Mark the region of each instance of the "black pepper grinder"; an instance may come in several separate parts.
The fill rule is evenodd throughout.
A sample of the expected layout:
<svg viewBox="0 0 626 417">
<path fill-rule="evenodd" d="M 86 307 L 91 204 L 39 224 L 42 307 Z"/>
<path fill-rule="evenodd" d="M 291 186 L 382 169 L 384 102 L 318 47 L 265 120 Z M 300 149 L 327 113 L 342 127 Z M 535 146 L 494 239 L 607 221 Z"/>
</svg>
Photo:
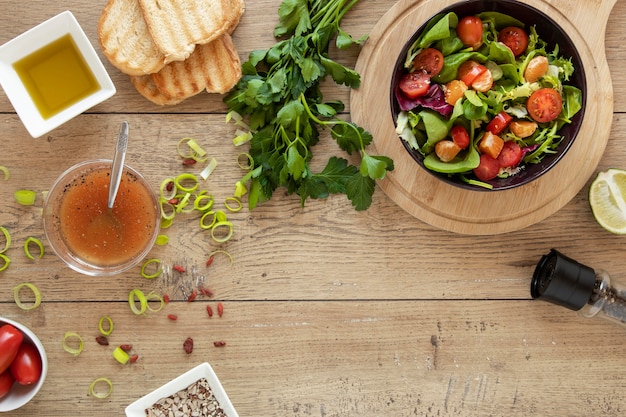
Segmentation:
<svg viewBox="0 0 626 417">
<path fill-rule="evenodd" d="M 602 317 L 611 321 L 626 325 L 626 287 L 620 284 L 612 283 L 608 274 L 604 271 L 597 271 L 587 266 L 583 265 L 553 249 L 542 257 L 536 267 L 531 282 L 531 296 L 535 299 L 542 299 L 578 312 L 582 316 L 588 318 L 596 316 Z"/>
</svg>

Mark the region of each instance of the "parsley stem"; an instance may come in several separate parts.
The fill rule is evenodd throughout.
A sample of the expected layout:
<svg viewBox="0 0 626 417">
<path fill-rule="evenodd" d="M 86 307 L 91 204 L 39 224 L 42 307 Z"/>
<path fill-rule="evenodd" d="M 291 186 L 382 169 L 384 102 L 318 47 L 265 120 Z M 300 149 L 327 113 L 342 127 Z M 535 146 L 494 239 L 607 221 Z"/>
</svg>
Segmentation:
<svg viewBox="0 0 626 417">
<path fill-rule="evenodd" d="M 327 126 L 342 125 L 351 128 L 356 134 L 359 139 L 360 150 L 362 155 L 366 155 L 365 147 L 362 136 L 358 128 L 352 123 L 347 122 L 338 118 L 332 120 L 326 121 L 320 119 L 313 114 L 303 93 L 300 96 L 300 100 L 303 105 L 305 110 L 312 121 L 322 126 Z"/>
</svg>

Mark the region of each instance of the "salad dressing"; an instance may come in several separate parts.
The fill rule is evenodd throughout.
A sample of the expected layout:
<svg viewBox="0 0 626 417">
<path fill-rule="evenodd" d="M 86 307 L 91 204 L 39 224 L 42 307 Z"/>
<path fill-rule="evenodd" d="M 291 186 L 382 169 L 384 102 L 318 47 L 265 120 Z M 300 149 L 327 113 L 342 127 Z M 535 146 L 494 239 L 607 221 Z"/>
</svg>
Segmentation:
<svg viewBox="0 0 626 417">
<path fill-rule="evenodd" d="M 100 89 L 100 85 L 84 59 L 71 35 L 69 33 L 13 63 L 13 67 L 24 85 L 39 112 L 45 120 L 57 114 Z"/>
</svg>

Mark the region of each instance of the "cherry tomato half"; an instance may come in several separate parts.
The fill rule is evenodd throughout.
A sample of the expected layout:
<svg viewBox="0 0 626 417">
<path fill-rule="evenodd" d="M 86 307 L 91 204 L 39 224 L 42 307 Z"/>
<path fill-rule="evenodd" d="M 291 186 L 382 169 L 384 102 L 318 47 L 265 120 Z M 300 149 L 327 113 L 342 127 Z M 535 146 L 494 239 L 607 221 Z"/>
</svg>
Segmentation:
<svg viewBox="0 0 626 417">
<path fill-rule="evenodd" d="M 505 142 L 503 147 L 497 159 L 501 167 L 505 168 L 517 166 L 520 162 L 523 156 L 523 150 L 514 140 L 510 140 Z"/>
<path fill-rule="evenodd" d="M 1 374 L 0 375 L 0 398 L 3 398 L 11 389 L 15 380 L 13 376 L 10 371 L 9 369 Z"/>
<path fill-rule="evenodd" d="M 466 149 L 469 145 L 470 141 L 470 137 L 467 131 L 462 125 L 456 125 L 452 128 L 450 133 L 453 141 L 462 149 Z"/>
<path fill-rule="evenodd" d="M 542 123 L 549 122 L 557 118 L 562 110 L 562 99 L 559 93 L 555 90 L 551 88 L 543 88 L 531 94 L 527 101 L 526 106 L 530 117 L 537 122 Z"/>
<path fill-rule="evenodd" d="M 477 49 L 482 43 L 483 28 L 481 19 L 476 16 L 466 16 L 459 20 L 456 30 L 458 37 L 460 38 L 464 45 Z"/>
<path fill-rule="evenodd" d="M 482 154 L 480 157 L 480 162 L 478 167 L 473 170 L 474 173 L 479 180 L 483 181 L 487 181 L 495 178 L 499 174 L 500 168 L 500 164 L 498 160 L 486 154 Z"/>
<path fill-rule="evenodd" d="M 409 98 L 413 99 L 424 95 L 427 93 L 430 86 L 430 78 L 425 71 L 414 71 L 403 76 L 399 83 L 399 87 L 402 92 Z"/>
<path fill-rule="evenodd" d="M 23 335 L 20 330 L 9 324 L 4 324 L 0 329 L 0 373 L 2 373 L 10 367 L 19 350 L 23 340 Z"/>
<path fill-rule="evenodd" d="M 510 124 L 513 119 L 509 114 L 504 111 L 499 112 L 486 126 L 486 130 L 489 131 L 495 135 L 498 135 Z"/>
<path fill-rule="evenodd" d="M 517 27 L 512 26 L 501 29 L 498 35 L 498 41 L 501 42 L 511 49 L 511 50 L 516 57 L 522 54 L 526 51 L 529 42 L 529 38 L 527 34 L 524 29 Z"/>
<path fill-rule="evenodd" d="M 443 67 L 444 63 L 444 58 L 442 53 L 438 50 L 434 48 L 425 48 L 414 58 L 413 64 L 415 71 L 424 71 L 432 78 L 439 74 Z"/>
<path fill-rule="evenodd" d="M 487 71 L 486 67 L 473 60 L 469 60 L 464 62 L 459 66 L 458 70 L 458 74 L 457 78 L 462 81 L 466 86 L 470 87 L 475 80 L 482 74 Z"/>
<path fill-rule="evenodd" d="M 41 376 L 42 370 L 42 363 L 41 358 L 36 348 L 30 343 L 23 343 L 20 348 L 11 366 L 11 373 L 17 382 L 22 385 L 29 385 L 37 382 Z"/>
</svg>

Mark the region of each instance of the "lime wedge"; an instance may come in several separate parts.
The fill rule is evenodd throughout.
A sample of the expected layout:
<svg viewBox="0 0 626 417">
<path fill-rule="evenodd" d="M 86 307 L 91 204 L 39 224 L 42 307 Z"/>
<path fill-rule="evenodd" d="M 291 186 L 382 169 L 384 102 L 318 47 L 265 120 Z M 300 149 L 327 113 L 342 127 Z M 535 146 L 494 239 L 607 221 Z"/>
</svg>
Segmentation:
<svg viewBox="0 0 626 417">
<path fill-rule="evenodd" d="M 610 232 L 617 234 L 626 234 L 626 170 L 614 169 L 610 169 L 599 173 L 590 186 L 589 195 L 589 202 L 593 213 L 598 223 L 605 229 Z"/>
</svg>

